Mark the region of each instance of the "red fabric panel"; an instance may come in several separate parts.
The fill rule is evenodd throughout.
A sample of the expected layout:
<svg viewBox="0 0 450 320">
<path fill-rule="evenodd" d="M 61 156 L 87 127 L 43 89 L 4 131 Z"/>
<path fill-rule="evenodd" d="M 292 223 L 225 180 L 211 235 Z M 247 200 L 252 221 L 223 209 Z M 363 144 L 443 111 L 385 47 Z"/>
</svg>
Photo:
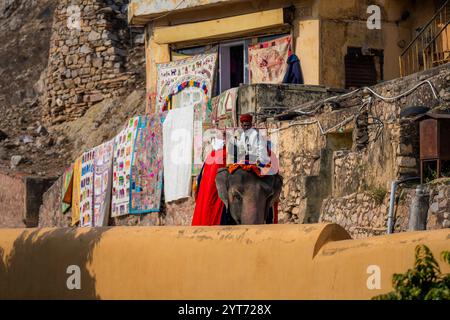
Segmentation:
<svg viewBox="0 0 450 320">
<path fill-rule="evenodd" d="M 220 150 L 218 151 L 213 151 L 209 156 L 205 163 L 201 182 L 196 203 L 192 224 L 192 226 L 207 226 L 220 225 L 222 213 L 224 208 L 224 204 L 219 197 L 215 181 L 218 169 L 226 167 L 226 154 L 225 150 Z"/>
</svg>

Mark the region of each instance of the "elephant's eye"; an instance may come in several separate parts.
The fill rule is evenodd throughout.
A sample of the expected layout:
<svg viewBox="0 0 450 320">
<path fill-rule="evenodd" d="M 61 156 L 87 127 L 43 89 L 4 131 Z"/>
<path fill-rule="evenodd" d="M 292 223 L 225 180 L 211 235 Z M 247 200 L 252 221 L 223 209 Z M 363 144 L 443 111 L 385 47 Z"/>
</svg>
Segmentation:
<svg viewBox="0 0 450 320">
<path fill-rule="evenodd" d="M 234 193 L 233 195 L 233 199 L 236 201 L 242 201 L 242 196 L 238 193 Z"/>
</svg>

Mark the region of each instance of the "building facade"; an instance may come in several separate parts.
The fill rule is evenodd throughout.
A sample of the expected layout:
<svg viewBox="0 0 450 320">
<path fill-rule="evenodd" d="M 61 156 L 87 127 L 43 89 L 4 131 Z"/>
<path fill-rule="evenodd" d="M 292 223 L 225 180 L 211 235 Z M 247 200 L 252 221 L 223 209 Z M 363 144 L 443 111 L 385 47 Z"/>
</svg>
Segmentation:
<svg viewBox="0 0 450 320">
<path fill-rule="evenodd" d="M 219 47 L 219 84 L 216 93 L 220 93 L 238 83 L 248 83 L 248 57 L 246 53 L 248 46 L 287 35 L 291 35 L 293 52 L 299 57 L 305 84 L 344 88 L 360 87 L 400 77 L 399 57 L 402 52 L 433 16 L 436 11 L 445 1 L 380 0 L 376 1 L 356 0 L 329 1 L 321 0 L 253 0 L 206 0 L 202 1 L 190 0 L 181 1 L 131 0 L 128 12 L 130 25 L 140 25 L 146 27 L 146 56 L 147 88 L 150 110 L 153 110 L 157 83 L 156 65 L 174 60 L 178 54 L 194 53 L 215 46 Z M 237 65 L 244 70 L 236 77 L 230 76 L 230 65 Z"/>
</svg>

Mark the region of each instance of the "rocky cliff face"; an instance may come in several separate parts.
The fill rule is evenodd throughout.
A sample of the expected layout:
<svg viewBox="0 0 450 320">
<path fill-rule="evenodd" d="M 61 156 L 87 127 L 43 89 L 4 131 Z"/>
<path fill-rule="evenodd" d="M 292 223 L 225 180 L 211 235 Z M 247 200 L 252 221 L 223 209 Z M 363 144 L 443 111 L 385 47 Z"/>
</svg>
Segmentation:
<svg viewBox="0 0 450 320">
<path fill-rule="evenodd" d="M 38 100 L 43 88 L 41 77 L 47 65 L 49 45 L 55 0 L 0 0 L 0 131 L 0 159 L 2 168 L 9 167 L 12 156 L 16 156 L 15 160 L 25 164 L 31 165 L 33 149 L 30 141 L 37 142 L 39 134 L 36 132 L 40 125 L 41 109 L 40 111 Z"/>
<path fill-rule="evenodd" d="M 117 71 L 118 77 L 122 71 L 133 76 L 133 83 L 118 87 L 112 98 L 106 97 L 98 106 L 94 101 L 89 101 L 89 109 L 85 108 L 78 118 L 60 116 L 57 126 L 51 126 L 48 122 L 48 106 L 46 98 L 48 89 L 48 74 L 55 65 L 64 65 L 66 58 L 58 60 L 56 52 L 62 51 L 69 40 L 70 50 L 75 52 L 82 51 L 83 43 L 59 37 L 57 42 L 53 41 L 56 33 L 66 35 L 55 28 L 61 13 L 68 2 L 64 0 L 0 0 L 0 171 L 19 171 L 30 175 L 51 176 L 58 177 L 66 166 L 86 149 L 102 142 L 103 138 L 110 138 L 131 115 L 144 112 L 144 92 L 145 66 L 142 31 L 128 30 L 128 34 L 132 36 L 131 44 L 122 46 L 120 67 Z M 124 6 L 127 1 L 118 1 L 106 0 L 103 9 L 108 14 L 114 13 Z M 113 27 L 109 31 L 104 38 L 96 39 L 96 45 L 100 46 L 102 41 L 111 42 L 111 38 L 116 39 Z M 82 0 L 84 18 L 98 11 L 89 12 L 87 4 L 98 0 Z M 79 73 L 86 65 L 81 65 L 78 70 L 75 65 L 71 67 L 71 74 Z M 86 112 L 91 108 L 100 112 Z M 126 13 L 118 12 L 126 18 Z"/>
</svg>

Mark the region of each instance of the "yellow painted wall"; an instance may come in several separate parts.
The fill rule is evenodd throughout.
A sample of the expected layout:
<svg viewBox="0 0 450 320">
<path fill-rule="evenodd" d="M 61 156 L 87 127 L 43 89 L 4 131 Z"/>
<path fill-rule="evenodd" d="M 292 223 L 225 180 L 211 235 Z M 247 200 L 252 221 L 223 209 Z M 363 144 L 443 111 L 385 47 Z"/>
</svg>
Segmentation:
<svg viewBox="0 0 450 320">
<path fill-rule="evenodd" d="M 382 15 L 381 30 L 370 30 L 365 26 L 369 15 L 366 11 L 369 4 L 365 1 L 355 0 L 343 0 L 337 1 L 319 0 L 316 4 L 321 23 L 321 50 L 320 54 L 321 60 L 321 83 L 328 86 L 345 87 L 345 69 L 344 60 L 348 47 L 364 47 L 384 50 L 384 80 L 390 80 L 400 76 L 399 63 L 399 57 L 406 45 L 410 43 L 415 35 L 415 29 L 427 23 L 437 8 L 432 1 L 419 1 L 413 6 L 409 0 L 381 0 L 369 2 L 380 6 Z M 405 10 L 410 11 L 410 17 L 405 21 L 397 22 Z"/>
<path fill-rule="evenodd" d="M 391 290 L 391 277 L 394 272 L 404 272 L 413 266 L 415 245 L 428 244 L 437 258 L 441 251 L 450 247 L 450 234 L 448 228 L 443 230 L 401 234 L 357 240 L 349 240 L 346 231 L 337 225 L 319 224 L 315 225 L 286 225 L 211 227 L 121 227 L 97 229 L 0 229 L 0 299 L 22 298 L 29 299 L 273 299 L 366 299 Z M 70 275 L 65 272 L 70 265 L 78 265 L 81 269 L 81 290 L 67 290 L 66 282 Z M 369 290 L 367 286 L 367 268 L 372 265 L 380 266 L 381 289 Z M 442 272 L 450 272 L 449 268 L 445 267 Z"/>
<path fill-rule="evenodd" d="M 382 23 L 382 30 L 367 30 L 365 21 L 354 22 L 350 23 L 344 21 L 326 20 L 321 20 L 321 53 L 320 51 L 322 70 L 322 79 L 321 84 L 334 87 L 345 87 L 345 57 L 348 47 L 363 47 L 384 50 L 384 80 L 390 80 L 400 76 L 398 57 L 401 55 L 402 49 L 397 44 L 403 34 L 406 38 L 409 33 L 409 29 L 405 28 L 400 28 L 392 23 Z"/>
<path fill-rule="evenodd" d="M 153 30 L 152 25 L 147 25 L 146 30 L 145 52 L 146 58 L 146 85 L 147 99 L 146 104 L 148 113 L 152 113 L 156 110 L 151 110 L 149 106 L 155 106 L 156 101 L 157 83 L 157 64 L 170 62 L 170 50 L 168 44 L 159 44 L 154 41 Z"/>
<path fill-rule="evenodd" d="M 382 21 L 382 30 L 369 30 L 366 26 L 366 22 L 369 15 L 366 11 L 370 2 L 357 0 L 298 0 L 294 1 L 282 0 L 257 0 L 235 2 L 231 5 L 226 1 L 213 7 L 193 9 L 182 13 L 174 12 L 153 22 L 159 26 L 180 25 L 194 22 L 211 20 L 295 5 L 296 15 L 292 25 L 292 32 L 294 36 L 295 50 L 300 58 L 306 84 L 319 84 L 334 87 L 345 87 L 345 76 L 344 59 L 348 46 L 363 47 L 384 50 L 384 80 L 389 80 L 400 76 L 398 58 L 405 46 L 412 40 L 416 28 L 424 25 L 437 9 L 433 1 L 417 2 L 413 6 L 409 0 L 378 0 L 373 2 L 381 7 Z M 156 82 L 155 61 L 167 62 L 168 52 L 168 47 L 154 49 L 154 41 L 147 41 L 146 47 L 147 55 L 147 89 L 150 96 L 155 95 Z M 396 23 L 406 9 L 412 14 L 408 20 Z M 151 37 L 152 27 L 147 26 L 147 38 Z"/>
<path fill-rule="evenodd" d="M 304 79 L 306 84 L 319 84 L 320 80 L 319 47 L 320 44 L 319 39 L 320 25 L 319 21 L 315 18 L 314 1 L 310 0 L 299 0 L 295 1 L 281 0 L 259 0 L 255 1 L 244 1 L 236 3 L 231 6 L 217 6 L 212 9 L 199 9 L 191 12 L 175 13 L 157 20 L 153 22 L 155 27 L 173 25 L 180 25 L 200 21 L 205 21 L 250 13 L 295 5 L 298 10 L 293 25 L 294 42 L 296 45 L 296 53 L 300 56 L 304 74 Z M 151 46 L 156 46 L 155 42 L 150 40 L 146 42 L 147 64 L 147 92 L 149 97 L 154 96 L 156 91 L 156 60 L 163 62 L 167 62 L 167 53 L 164 48 L 162 55 L 160 50 L 152 49 Z M 147 39 L 151 38 L 153 26 L 147 25 L 146 31 L 147 35 Z M 305 8 L 312 8 L 307 10 L 308 16 L 301 15 Z M 150 107 L 149 112 L 155 112 Z M 158 58 L 154 58 L 153 55 L 158 55 Z"/>
<path fill-rule="evenodd" d="M 320 58 L 320 41 L 321 37 L 320 32 L 320 20 L 316 19 L 314 20 L 304 20 L 296 21 L 294 27 L 294 34 L 296 35 L 295 42 L 296 43 L 295 52 L 299 56 L 305 84 L 318 85 L 320 84 L 321 69 Z"/>
</svg>

